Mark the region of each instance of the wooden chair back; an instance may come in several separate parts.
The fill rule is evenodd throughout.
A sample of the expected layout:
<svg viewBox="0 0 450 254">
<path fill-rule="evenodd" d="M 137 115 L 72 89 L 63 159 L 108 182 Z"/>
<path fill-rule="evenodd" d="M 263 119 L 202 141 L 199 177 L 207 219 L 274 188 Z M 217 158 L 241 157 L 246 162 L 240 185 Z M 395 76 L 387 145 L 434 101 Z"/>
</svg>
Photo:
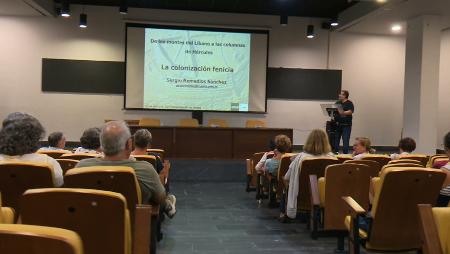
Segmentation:
<svg viewBox="0 0 450 254">
<path fill-rule="evenodd" d="M 133 155 L 134 158 L 139 161 L 144 161 L 148 162 L 153 165 L 153 166 L 156 170 L 156 157 L 152 155 Z"/>
<path fill-rule="evenodd" d="M 418 205 L 420 220 L 420 232 L 422 244 L 421 253 L 426 254 L 450 254 L 450 207 L 438 207 L 434 208 L 429 204 L 420 204 Z"/>
<path fill-rule="evenodd" d="M 0 163 L 0 192 L 2 195 L 2 205 L 13 208 L 18 216 L 20 212 L 20 198 L 25 191 L 29 189 L 54 187 L 53 172 L 49 165 L 38 163 L 14 162 L 9 162 L 5 163 Z"/>
<path fill-rule="evenodd" d="M 83 254 L 83 247 L 81 239 L 78 234 L 73 231 L 58 228 L 18 224 L 0 224 L 0 253 L 29 254 Z"/>
<path fill-rule="evenodd" d="M 66 150 L 39 150 L 35 153 L 41 154 L 45 154 L 52 158 L 57 159 L 61 157 L 61 156 L 65 154 L 69 154 L 73 152 Z"/>
<path fill-rule="evenodd" d="M 309 175 L 315 175 L 319 178 L 324 176 L 326 167 L 330 165 L 339 164 L 338 159 L 330 157 L 322 158 L 306 158 L 301 162 L 300 169 L 299 180 L 298 178 L 299 184 L 299 192 L 297 198 L 297 206 L 298 210 L 309 211 L 311 206 L 311 192 L 309 186 Z"/>
<path fill-rule="evenodd" d="M 420 161 L 408 159 L 404 159 L 400 160 L 400 159 L 398 160 L 392 160 L 386 165 L 401 164 L 406 164 L 404 163 L 412 164 L 416 164 L 420 166 L 420 167 L 424 167 Z"/>
<path fill-rule="evenodd" d="M 224 128 L 228 127 L 228 124 L 226 120 L 224 119 L 209 119 L 208 122 L 207 126 L 210 127 L 220 127 Z"/>
<path fill-rule="evenodd" d="M 165 150 L 161 149 L 157 149 L 151 148 L 152 149 L 147 149 L 147 153 L 152 153 L 156 154 L 160 157 L 161 161 L 164 161 L 165 157 Z"/>
<path fill-rule="evenodd" d="M 79 162 L 79 160 L 67 159 L 56 159 L 57 161 L 60 165 L 63 171 L 63 175 L 65 175 L 68 170 L 75 168 L 75 167 Z"/>
<path fill-rule="evenodd" d="M 199 123 L 197 119 L 189 118 L 185 118 L 187 119 L 183 119 L 179 120 L 178 125 L 178 126 L 183 127 L 199 127 Z"/>
<path fill-rule="evenodd" d="M 250 119 L 246 121 L 246 127 L 249 128 L 264 128 L 266 127 L 266 123 L 264 121 L 255 119 Z"/>
<path fill-rule="evenodd" d="M 131 254 L 131 233 L 129 213 L 127 209 L 127 202 L 124 196 L 119 193 L 106 191 L 86 189 L 53 188 L 51 189 L 35 189 L 26 191 L 23 196 L 21 202 L 22 207 L 21 218 L 24 224 L 38 225 L 62 228 L 74 231 L 79 234 L 83 242 L 85 253 L 90 254 L 106 253 L 111 254 Z"/>
<path fill-rule="evenodd" d="M 80 161 L 80 160 L 92 158 L 96 158 L 100 156 L 99 154 L 87 153 L 77 153 L 75 154 L 65 154 L 60 157 L 60 159 L 67 159 L 76 160 Z"/>
<path fill-rule="evenodd" d="M 345 217 L 348 215 L 348 210 L 342 198 L 344 196 L 350 196 L 360 204 L 363 208 L 368 209 L 369 207 L 369 190 L 371 173 L 369 166 L 360 164 L 341 164 L 337 165 L 331 165 L 326 168 L 325 173 L 325 185 L 324 222 L 324 230 L 345 230 L 346 228 L 344 222 Z"/>
<path fill-rule="evenodd" d="M 373 178 L 374 177 L 378 176 L 382 168 L 381 164 L 375 161 L 367 160 L 348 160 L 350 161 L 345 161 L 344 164 L 358 164 L 365 165 L 369 167 L 370 174 Z"/>
<path fill-rule="evenodd" d="M 375 161 L 379 163 L 380 163 L 381 167 L 389 163 L 390 160 L 391 162 L 391 158 L 387 155 L 370 154 L 372 155 L 368 155 L 362 158 L 364 160 L 370 160 Z"/>
<path fill-rule="evenodd" d="M 437 154 L 439 155 L 434 155 L 430 157 L 429 162 L 428 161 L 427 166 L 428 168 L 433 167 L 433 166 L 437 161 L 448 160 L 449 160 L 449 157 L 447 155 L 441 154 Z"/>
<path fill-rule="evenodd" d="M 372 208 L 372 215 L 373 219 L 366 247 L 379 250 L 401 250 L 416 249 L 420 247 L 419 222 L 417 204 L 435 203 L 446 176 L 446 174 L 439 170 L 420 168 L 391 168 L 384 171 L 380 176 L 380 191 L 376 192 Z"/>
<path fill-rule="evenodd" d="M 430 158 L 430 156 L 426 155 L 414 154 L 410 154 L 412 155 L 405 155 L 400 157 L 399 160 L 412 160 L 419 161 L 423 167 L 426 167 L 428 162 Z"/>
<path fill-rule="evenodd" d="M 277 183 L 278 181 L 277 195 L 279 198 L 282 194 L 282 192 L 284 184 L 284 177 L 288 170 L 291 162 L 292 157 L 297 155 L 294 153 L 286 153 L 284 154 L 283 154 L 281 159 L 277 173 Z"/>
<path fill-rule="evenodd" d="M 95 166 L 91 167 L 82 167 L 69 170 L 64 177 L 64 186 L 70 188 L 77 188 L 94 189 L 115 192 L 122 194 L 127 201 L 128 207 L 127 207 L 130 212 L 131 221 L 134 221 L 135 209 L 136 205 L 142 204 L 142 200 L 140 187 L 134 171 L 131 167 L 115 166 Z"/>
<path fill-rule="evenodd" d="M 385 170 L 387 170 L 391 168 L 425 168 L 421 165 L 423 164 L 409 163 L 399 163 L 397 164 L 388 164 L 384 166 L 380 172 L 381 175 Z"/>
<path fill-rule="evenodd" d="M 336 157 L 339 161 L 339 163 L 343 163 L 347 161 L 349 161 L 353 159 L 351 155 L 345 154 L 338 154 L 340 155 L 336 155 Z"/>
<path fill-rule="evenodd" d="M 150 127 L 161 126 L 161 122 L 160 119 L 152 118 L 143 118 L 139 120 L 139 124 L 137 124 L 141 127 Z"/>
</svg>

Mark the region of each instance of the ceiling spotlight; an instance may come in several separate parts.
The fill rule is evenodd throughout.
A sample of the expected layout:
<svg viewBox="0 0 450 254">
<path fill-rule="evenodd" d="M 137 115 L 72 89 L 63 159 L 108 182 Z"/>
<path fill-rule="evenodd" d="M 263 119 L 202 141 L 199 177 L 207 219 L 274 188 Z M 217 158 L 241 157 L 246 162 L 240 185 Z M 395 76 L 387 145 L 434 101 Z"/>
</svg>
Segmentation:
<svg viewBox="0 0 450 254">
<path fill-rule="evenodd" d="M 286 15 L 281 15 L 280 18 L 280 25 L 283 26 L 287 26 L 288 24 L 288 16 Z"/>
<path fill-rule="evenodd" d="M 398 32 L 402 30 L 402 26 L 398 24 L 395 24 L 391 26 L 391 30 L 394 32 Z"/>
<path fill-rule="evenodd" d="M 314 32 L 314 26 L 312 25 L 308 25 L 307 28 L 307 35 L 306 37 L 310 39 L 311 39 L 315 37 Z"/>
<path fill-rule="evenodd" d="M 122 0 L 120 5 L 119 8 L 119 13 L 124 15 L 128 14 L 128 5 L 126 0 Z"/>
<path fill-rule="evenodd" d="M 60 12 L 60 15 L 63 17 L 70 17 L 70 4 L 66 1 L 62 1 Z"/>
<path fill-rule="evenodd" d="M 385 3 L 388 1 L 386 0 L 376 0 L 377 3 Z"/>
<path fill-rule="evenodd" d="M 330 25 L 333 27 L 335 27 L 339 25 L 338 19 L 337 18 L 333 18 L 332 20 L 331 18 Z"/>
<path fill-rule="evenodd" d="M 87 14 L 83 13 L 80 14 L 79 27 L 82 28 L 87 28 Z"/>
</svg>

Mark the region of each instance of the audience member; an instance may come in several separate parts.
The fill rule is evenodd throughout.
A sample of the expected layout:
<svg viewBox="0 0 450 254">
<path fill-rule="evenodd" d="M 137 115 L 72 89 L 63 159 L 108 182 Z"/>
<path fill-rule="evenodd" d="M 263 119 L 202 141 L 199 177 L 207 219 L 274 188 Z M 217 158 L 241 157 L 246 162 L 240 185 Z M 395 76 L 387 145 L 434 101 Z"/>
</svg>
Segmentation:
<svg viewBox="0 0 450 254">
<path fill-rule="evenodd" d="M 278 170 L 281 160 L 282 157 L 285 153 L 290 151 L 292 146 L 291 141 L 289 137 L 285 135 L 277 135 L 275 138 L 275 144 L 274 155 L 273 157 L 266 160 L 264 164 L 263 170 L 266 171 L 275 176 L 277 176 Z"/>
<path fill-rule="evenodd" d="M 145 129 L 138 129 L 133 136 L 134 144 L 134 149 L 131 154 L 132 156 L 135 155 L 151 155 L 155 156 L 156 160 L 156 170 L 158 174 L 162 171 L 164 166 L 163 165 L 162 161 L 159 155 L 155 153 L 148 153 L 147 150 L 151 148 L 152 138 L 152 136 L 149 130 Z"/>
<path fill-rule="evenodd" d="M 257 172 L 261 172 L 263 171 L 263 167 L 267 159 L 273 157 L 274 155 L 274 150 L 276 149 L 276 145 L 274 139 L 271 139 L 269 143 L 269 151 L 264 153 L 260 160 L 255 167 L 255 169 Z"/>
<path fill-rule="evenodd" d="M 330 157 L 334 157 L 329 141 L 328 137 L 325 131 L 320 129 L 314 129 L 309 135 L 303 149 L 303 152 L 298 154 L 295 158 L 291 163 L 287 172 L 283 179 L 288 182 L 287 203 L 285 207 L 286 200 L 283 194 L 281 203 L 280 205 L 281 209 L 280 219 L 287 219 L 286 216 L 292 219 L 296 217 L 297 209 L 297 198 L 299 187 L 299 178 L 301 170 L 301 163 L 305 158 L 314 157 L 321 157 L 325 156 Z"/>
<path fill-rule="evenodd" d="M 414 139 L 407 137 L 406 138 L 402 138 L 399 142 L 398 146 L 400 154 L 392 154 L 391 157 L 392 160 L 397 160 L 401 158 L 403 156 L 411 154 L 416 148 L 416 143 Z"/>
<path fill-rule="evenodd" d="M 39 150 L 64 150 L 66 143 L 66 139 L 62 132 L 52 132 L 48 137 L 48 145 L 49 146 L 40 148 Z"/>
<path fill-rule="evenodd" d="M 95 158 L 85 159 L 79 162 L 76 167 L 103 166 L 127 166 L 134 169 L 142 192 L 142 199 L 144 203 L 161 203 L 164 210 L 169 217 L 173 217 L 176 211 L 175 206 L 176 198 L 172 195 L 166 195 L 164 187 L 161 183 L 159 176 L 153 166 L 149 162 L 132 160 L 131 161 L 130 156 L 132 149 L 132 140 L 130 130 L 124 121 L 112 121 L 105 124 L 101 131 L 100 138 L 101 146 L 103 150 L 104 156 L 103 158 Z"/>
<path fill-rule="evenodd" d="M 0 131 L 0 161 L 9 162 L 30 162 L 43 163 L 47 164 L 52 168 L 53 172 L 55 186 L 59 187 L 63 185 L 63 175 L 62 170 L 58 162 L 54 159 L 44 154 L 40 154 L 34 153 L 38 150 L 40 138 L 43 138 L 45 131 L 40 122 L 34 117 L 25 113 L 16 112 L 8 115 L 2 124 L 2 128 Z"/>
<path fill-rule="evenodd" d="M 74 153 L 84 153 L 101 154 L 102 150 L 101 151 L 100 138 L 100 132 L 101 132 L 100 128 L 94 127 L 95 128 L 90 128 L 84 131 L 80 139 L 81 145 L 81 146 L 76 149 Z"/>
<path fill-rule="evenodd" d="M 359 160 L 368 155 L 368 154 L 375 153 L 375 151 L 372 147 L 371 149 L 371 142 L 369 138 L 363 137 L 359 137 L 355 139 L 355 142 L 353 146 L 353 160 Z"/>
<path fill-rule="evenodd" d="M 448 164 L 442 167 L 442 169 L 447 175 L 446 179 L 444 183 L 443 188 L 440 192 L 437 203 L 438 208 L 439 207 L 447 207 L 449 203 L 450 199 L 450 163 L 448 163 Z M 449 131 L 444 138 L 444 147 L 448 157 L 450 158 L 450 133 Z"/>
</svg>

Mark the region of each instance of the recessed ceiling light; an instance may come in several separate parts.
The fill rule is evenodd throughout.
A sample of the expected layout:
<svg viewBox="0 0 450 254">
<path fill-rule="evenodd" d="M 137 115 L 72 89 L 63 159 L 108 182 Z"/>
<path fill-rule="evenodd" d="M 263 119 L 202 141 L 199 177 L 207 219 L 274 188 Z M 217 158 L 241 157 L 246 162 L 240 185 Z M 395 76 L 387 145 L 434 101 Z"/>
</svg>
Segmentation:
<svg viewBox="0 0 450 254">
<path fill-rule="evenodd" d="M 398 32 L 402 30 L 402 26 L 398 24 L 395 24 L 391 26 L 391 30 L 394 32 Z"/>
<path fill-rule="evenodd" d="M 377 3 L 385 3 L 388 1 L 386 0 L 376 0 Z"/>
</svg>

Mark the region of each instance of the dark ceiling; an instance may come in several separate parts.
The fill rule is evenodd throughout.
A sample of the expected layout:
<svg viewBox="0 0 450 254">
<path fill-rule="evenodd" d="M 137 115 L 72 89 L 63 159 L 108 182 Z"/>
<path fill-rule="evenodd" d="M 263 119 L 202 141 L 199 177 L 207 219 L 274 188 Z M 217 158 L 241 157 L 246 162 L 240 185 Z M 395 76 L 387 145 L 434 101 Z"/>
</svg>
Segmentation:
<svg viewBox="0 0 450 254">
<path fill-rule="evenodd" d="M 314 17 L 333 18 L 340 12 L 351 6 L 355 1 L 341 0 L 127 0 L 129 7 L 180 10 L 205 11 L 219 12 L 238 13 L 260 14 L 271 15 L 278 15 L 285 13 L 291 16 Z M 94 5 L 111 6 L 119 6 L 122 0 L 68 0 L 72 4 Z M 61 0 L 55 1 L 60 2 Z"/>
</svg>

